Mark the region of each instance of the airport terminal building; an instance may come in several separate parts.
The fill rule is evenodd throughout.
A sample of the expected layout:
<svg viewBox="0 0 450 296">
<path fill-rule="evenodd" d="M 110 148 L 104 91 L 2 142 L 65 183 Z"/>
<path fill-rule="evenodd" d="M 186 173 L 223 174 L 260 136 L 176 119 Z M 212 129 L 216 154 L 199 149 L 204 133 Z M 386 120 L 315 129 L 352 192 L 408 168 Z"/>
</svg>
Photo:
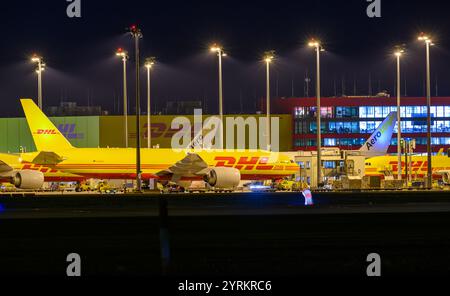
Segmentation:
<svg viewBox="0 0 450 296">
<path fill-rule="evenodd" d="M 321 123 L 322 143 L 323 147 L 338 147 L 342 149 L 358 149 L 388 114 L 392 111 L 396 111 L 397 97 L 380 96 L 382 97 L 327 97 L 321 99 Z M 283 98 L 275 99 L 272 105 L 274 112 L 292 114 L 293 150 L 316 150 L 316 100 L 313 96 L 308 98 Z M 426 133 L 427 129 L 426 122 L 427 111 L 426 104 L 426 98 L 418 97 L 401 97 L 402 138 L 416 139 L 416 153 L 426 152 Z M 445 152 L 450 146 L 450 97 L 432 97 L 431 115 L 432 119 L 432 148 L 435 153 L 443 147 Z M 396 152 L 397 139 L 396 134 L 397 126 L 393 134 L 390 147 L 388 151 L 392 153 Z"/>
</svg>

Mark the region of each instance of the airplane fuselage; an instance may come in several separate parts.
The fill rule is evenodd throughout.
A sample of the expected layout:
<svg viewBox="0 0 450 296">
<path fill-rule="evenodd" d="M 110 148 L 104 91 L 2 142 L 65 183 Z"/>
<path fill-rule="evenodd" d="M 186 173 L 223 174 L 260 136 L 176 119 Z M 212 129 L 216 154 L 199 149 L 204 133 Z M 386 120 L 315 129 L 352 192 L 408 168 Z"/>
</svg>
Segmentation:
<svg viewBox="0 0 450 296">
<path fill-rule="evenodd" d="M 82 176 L 88 178 L 113 179 L 127 179 L 136 177 L 136 149 L 132 148 L 75 148 L 56 152 L 64 160 L 56 164 L 34 164 L 48 167 L 52 169 Z M 288 156 L 278 153 L 258 150 L 226 151 L 190 150 L 198 155 L 211 167 L 230 167 L 238 169 L 243 180 L 278 179 L 295 174 L 298 170 L 298 166 L 290 160 Z M 154 149 L 142 148 L 141 153 L 141 170 L 143 179 L 158 178 L 157 173 L 165 170 L 169 170 L 176 162 L 181 160 L 186 156 L 186 152 L 169 149 Z M 23 159 L 30 162 L 39 154 L 35 152 L 21 155 Z M 189 179 L 197 179 L 192 175 Z"/>
<path fill-rule="evenodd" d="M 386 171 L 390 171 L 395 176 L 397 175 L 398 165 L 398 161 L 397 156 L 379 156 L 366 159 L 365 171 L 366 175 L 375 176 L 384 176 Z M 427 156 L 412 156 L 411 165 L 411 171 L 413 177 L 421 178 L 427 176 L 428 168 Z M 439 179 L 443 177 L 436 172 L 450 170 L 450 160 L 449 156 L 439 155 L 437 156 L 432 156 L 432 163 L 433 179 Z M 402 176 L 406 177 L 406 170 L 405 157 L 402 157 L 401 165 L 402 171 Z M 408 175 L 410 171 L 409 164 L 409 156 L 408 159 Z"/>
</svg>

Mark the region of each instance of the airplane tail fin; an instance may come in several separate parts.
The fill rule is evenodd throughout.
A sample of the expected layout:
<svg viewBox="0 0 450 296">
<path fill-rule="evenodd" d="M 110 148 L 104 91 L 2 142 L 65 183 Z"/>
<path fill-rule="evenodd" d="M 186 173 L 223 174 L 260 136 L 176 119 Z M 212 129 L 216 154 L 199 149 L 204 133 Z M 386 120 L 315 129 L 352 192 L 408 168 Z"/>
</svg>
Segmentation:
<svg viewBox="0 0 450 296">
<path fill-rule="evenodd" d="M 38 151 L 57 151 L 69 149 L 74 148 L 70 143 L 61 133 L 42 111 L 37 106 L 32 99 L 20 99 L 26 118 L 27 122 L 35 144 Z"/>
<path fill-rule="evenodd" d="M 362 146 L 359 150 L 360 153 L 369 156 L 384 155 L 386 154 L 391 141 L 392 135 L 397 119 L 397 112 L 391 112 L 383 121 L 377 128 L 374 132 Z"/>
</svg>

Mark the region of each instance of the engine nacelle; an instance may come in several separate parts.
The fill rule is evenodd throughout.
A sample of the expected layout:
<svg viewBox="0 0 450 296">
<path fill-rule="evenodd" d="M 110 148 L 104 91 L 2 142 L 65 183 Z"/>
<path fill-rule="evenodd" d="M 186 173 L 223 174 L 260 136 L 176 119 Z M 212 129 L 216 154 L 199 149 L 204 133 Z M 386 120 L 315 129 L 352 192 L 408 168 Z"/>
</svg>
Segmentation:
<svg viewBox="0 0 450 296">
<path fill-rule="evenodd" d="M 204 176 L 204 181 L 210 185 L 216 188 L 234 188 L 238 186 L 240 182 L 241 178 L 240 171 L 234 168 L 224 167 L 214 167 L 208 174 Z"/>
<path fill-rule="evenodd" d="M 443 183 L 447 185 L 450 184 L 450 172 L 445 172 L 444 174 L 443 172 L 442 179 Z"/>
<path fill-rule="evenodd" d="M 39 189 L 43 186 L 44 180 L 44 175 L 43 173 L 39 171 L 29 170 L 22 170 L 15 172 L 15 173 L 12 177 L 12 181 L 11 183 L 16 187 L 22 189 Z"/>
</svg>

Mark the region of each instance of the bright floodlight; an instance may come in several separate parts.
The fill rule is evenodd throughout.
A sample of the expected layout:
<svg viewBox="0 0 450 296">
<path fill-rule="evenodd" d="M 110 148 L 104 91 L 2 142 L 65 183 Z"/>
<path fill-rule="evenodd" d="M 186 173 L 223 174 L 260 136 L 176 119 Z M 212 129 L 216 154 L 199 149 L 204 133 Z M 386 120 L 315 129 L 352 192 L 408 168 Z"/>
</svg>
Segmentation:
<svg viewBox="0 0 450 296">
<path fill-rule="evenodd" d="M 223 50 L 222 46 L 219 45 L 215 43 L 210 47 L 210 51 L 212 52 L 216 52 L 219 56 L 220 55 L 224 57 L 228 55 L 223 51 Z"/>
<path fill-rule="evenodd" d="M 320 42 L 314 39 L 311 39 L 308 44 L 308 46 L 313 47 L 318 47 L 320 46 Z"/>
<path fill-rule="evenodd" d="M 133 24 L 134 25 L 131 25 L 128 29 L 132 36 L 134 37 L 141 38 L 143 37 L 142 33 L 140 29 L 137 25 Z"/>
<path fill-rule="evenodd" d="M 154 64 L 155 64 L 156 58 L 154 57 L 150 57 L 146 59 L 144 66 L 149 69 L 151 69 Z"/>
<path fill-rule="evenodd" d="M 122 48 L 118 48 L 116 52 L 116 56 L 122 57 L 122 58 L 126 59 L 128 58 L 128 54 L 127 51 L 123 50 Z"/>
<path fill-rule="evenodd" d="M 40 73 L 40 72 L 44 71 L 45 65 L 45 64 L 42 57 L 37 55 L 38 54 L 33 54 L 33 57 L 32 55 L 31 60 L 32 62 L 37 64 L 36 73 Z"/>
<path fill-rule="evenodd" d="M 214 52 L 218 52 L 222 50 L 221 46 L 217 45 L 219 44 L 214 43 L 210 48 L 210 51 Z"/>
<path fill-rule="evenodd" d="M 37 55 L 38 54 L 33 54 L 32 58 L 31 56 L 31 61 L 34 62 L 40 62 L 42 58 Z"/>
<path fill-rule="evenodd" d="M 431 38 L 429 36 L 422 32 L 419 36 L 418 39 L 420 41 L 425 41 L 423 42 L 428 43 L 432 45 L 433 45 L 432 42 Z"/>
<path fill-rule="evenodd" d="M 399 57 L 403 55 L 404 51 L 403 49 L 396 49 L 396 51 L 394 53 L 395 56 Z"/>
<path fill-rule="evenodd" d="M 267 63 L 271 63 L 275 57 L 275 51 L 273 50 L 271 50 L 264 53 L 264 55 L 263 60 Z"/>
</svg>

